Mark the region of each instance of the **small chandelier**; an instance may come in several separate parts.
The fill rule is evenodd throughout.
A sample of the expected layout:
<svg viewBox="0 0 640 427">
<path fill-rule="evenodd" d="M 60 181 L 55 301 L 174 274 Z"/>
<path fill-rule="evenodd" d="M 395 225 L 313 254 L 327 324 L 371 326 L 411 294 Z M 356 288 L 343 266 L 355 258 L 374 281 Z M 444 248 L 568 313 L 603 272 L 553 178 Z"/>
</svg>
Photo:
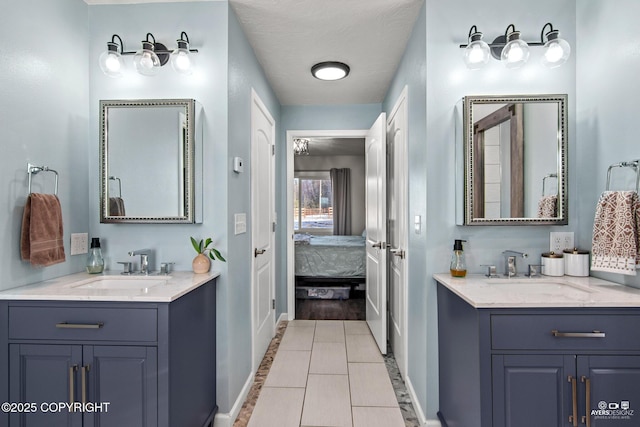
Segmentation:
<svg viewBox="0 0 640 427">
<path fill-rule="evenodd" d="M 294 155 L 300 156 L 301 155 L 309 155 L 309 144 L 310 140 L 306 138 L 294 138 L 293 141 L 294 146 L 293 144 Z"/>
</svg>

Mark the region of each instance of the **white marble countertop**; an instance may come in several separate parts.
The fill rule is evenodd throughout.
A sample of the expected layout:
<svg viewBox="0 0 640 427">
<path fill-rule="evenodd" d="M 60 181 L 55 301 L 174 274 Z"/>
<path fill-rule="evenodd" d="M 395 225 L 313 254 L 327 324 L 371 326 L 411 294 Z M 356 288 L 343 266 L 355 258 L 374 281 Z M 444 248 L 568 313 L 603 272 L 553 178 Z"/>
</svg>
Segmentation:
<svg viewBox="0 0 640 427">
<path fill-rule="evenodd" d="M 592 277 L 576 277 L 568 276 L 556 277 L 544 276 L 533 278 L 524 277 L 508 278 L 504 277 L 496 278 L 489 278 L 480 274 L 471 274 L 464 278 L 453 278 L 447 273 L 434 274 L 434 279 L 453 292 L 475 308 L 520 308 L 575 307 L 640 307 L 640 289 L 635 288 Z"/>
<path fill-rule="evenodd" d="M 0 300 L 14 300 L 101 301 L 152 302 L 171 302 L 188 293 L 214 278 L 219 276 L 219 272 L 212 272 L 201 274 L 177 271 L 166 275 L 151 275 L 147 276 L 112 274 L 107 273 L 99 274 L 78 273 L 6 290 L 0 292 Z"/>
</svg>

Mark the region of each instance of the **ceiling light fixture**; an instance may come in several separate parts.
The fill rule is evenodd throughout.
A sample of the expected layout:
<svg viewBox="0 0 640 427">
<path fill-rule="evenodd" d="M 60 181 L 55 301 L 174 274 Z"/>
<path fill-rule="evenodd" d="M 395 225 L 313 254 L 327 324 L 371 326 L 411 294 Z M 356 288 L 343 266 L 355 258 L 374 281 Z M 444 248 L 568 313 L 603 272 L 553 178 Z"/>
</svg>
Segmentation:
<svg viewBox="0 0 640 427">
<path fill-rule="evenodd" d="M 301 155 L 309 155 L 309 144 L 310 140 L 306 138 L 294 138 L 293 141 L 293 147 L 294 155 L 300 156 Z"/>
<path fill-rule="evenodd" d="M 102 71 L 107 75 L 114 78 L 122 77 L 122 73 L 125 66 L 122 56 L 127 55 L 134 55 L 133 64 L 138 73 L 147 76 L 151 76 L 156 75 L 160 68 L 171 60 L 172 67 L 176 72 L 186 75 L 191 74 L 194 62 L 191 53 L 197 53 L 198 49 L 189 49 L 189 39 L 186 32 L 181 32 L 180 39 L 177 40 L 177 48 L 171 52 L 165 45 L 156 41 L 152 33 L 147 33 L 146 39 L 142 41 L 142 46 L 140 50 L 136 51 L 125 51 L 122 39 L 116 33 L 112 37 L 112 41 L 107 43 L 107 50 L 100 55 L 99 61 L 99 65 Z"/>
<path fill-rule="evenodd" d="M 541 60 L 544 65 L 550 68 L 560 66 L 568 60 L 571 50 L 569 43 L 559 37 L 559 31 L 555 30 L 550 22 L 543 26 L 539 42 L 526 42 L 520 39 L 520 31 L 517 31 L 514 25 L 510 24 L 503 35 L 496 37 L 492 43 L 487 44 L 482 41 L 482 33 L 478 32 L 475 24 L 470 28 L 468 39 L 468 44 L 458 46 L 464 49 L 464 61 L 469 69 L 478 69 L 488 62 L 488 56 L 485 49 L 485 44 L 494 58 L 501 61 L 508 68 L 518 68 L 522 66 L 528 61 L 530 54 L 529 46 L 543 46 L 544 50 Z M 546 28 L 550 29 L 545 34 Z"/>
<path fill-rule="evenodd" d="M 350 67 L 346 64 L 341 62 L 331 61 L 314 64 L 310 71 L 314 77 L 321 80 L 331 81 L 338 80 L 342 79 L 348 76 L 350 71 Z"/>
</svg>

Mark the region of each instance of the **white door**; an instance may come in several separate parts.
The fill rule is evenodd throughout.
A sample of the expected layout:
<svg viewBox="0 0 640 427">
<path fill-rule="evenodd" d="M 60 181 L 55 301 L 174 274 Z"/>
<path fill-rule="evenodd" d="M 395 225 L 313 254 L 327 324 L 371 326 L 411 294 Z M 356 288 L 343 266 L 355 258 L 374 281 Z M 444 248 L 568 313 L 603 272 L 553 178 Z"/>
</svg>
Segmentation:
<svg viewBox="0 0 640 427">
<path fill-rule="evenodd" d="M 406 374 L 407 357 L 406 324 L 406 306 L 407 286 L 406 275 L 407 267 L 406 248 L 408 247 L 407 190 L 407 101 L 405 87 L 389 117 L 387 128 L 388 168 L 387 172 L 388 196 L 388 240 L 390 249 L 389 254 L 389 282 L 388 286 L 389 336 L 391 348 L 403 378 Z"/>
<path fill-rule="evenodd" d="M 271 115 L 254 91 L 252 91 L 251 108 L 251 190 L 252 210 L 251 214 L 252 234 L 252 253 L 253 257 L 252 284 L 253 370 L 257 369 L 275 333 L 275 311 L 274 232 L 275 206 L 274 202 L 275 164 L 274 159 L 275 123 Z"/>
<path fill-rule="evenodd" d="M 383 112 L 375 122 L 367 134 L 365 145 L 366 219 L 366 232 L 367 236 L 366 249 L 366 320 L 382 354 L 386 354 L 387 326 L 386 300 L 387 296 L 387 250 L 386 241 L 387 237 L 386 182 L 386 116 Z"/>
</svg>

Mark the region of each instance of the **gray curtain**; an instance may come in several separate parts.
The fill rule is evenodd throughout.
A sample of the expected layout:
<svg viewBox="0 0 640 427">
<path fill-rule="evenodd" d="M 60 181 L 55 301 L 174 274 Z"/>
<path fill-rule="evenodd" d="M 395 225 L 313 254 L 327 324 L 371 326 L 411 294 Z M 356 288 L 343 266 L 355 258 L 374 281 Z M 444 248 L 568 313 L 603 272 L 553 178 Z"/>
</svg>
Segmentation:
<svg viewBox="0 0 640 427">
<path fill-rule="evenodd" d="M 350 179 L 350 168 L 337 169 L 333 167 L 330 171 L 332 190 L 333 222 L 333 235 L 351 235 L 351 202 Z"/>
</svg>

